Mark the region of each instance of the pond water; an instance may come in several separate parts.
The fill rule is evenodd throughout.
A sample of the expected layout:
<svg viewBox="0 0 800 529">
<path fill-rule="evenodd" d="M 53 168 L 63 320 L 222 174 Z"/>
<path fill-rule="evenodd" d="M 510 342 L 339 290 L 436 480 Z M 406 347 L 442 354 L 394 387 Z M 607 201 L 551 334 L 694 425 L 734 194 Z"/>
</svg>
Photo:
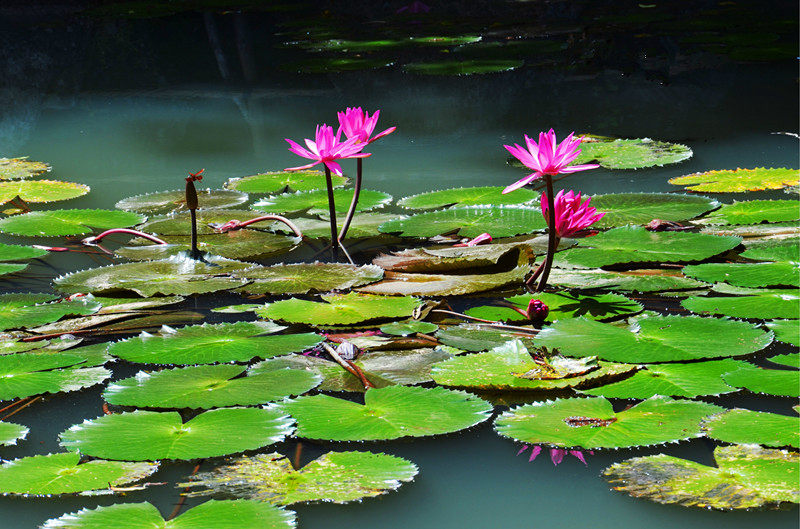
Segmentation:
<svg viewBox="0 0 800 529">
<path fill-rule="evenodd" d="M 229 178 L 296 165 L 297 158 L 287 151 L 283 138 L 308 138 L 316 122 L 335 122 L 335 112 L 349 105 L 382 110 L 380 126 L 397 125 L 397 132 L 371 147 L 374 156 L 365 161 L 365 187 L 390 193 L 396 198 L 429 190 L 472 185 L 507 185 L 520 177 L 520 170 L 506 165 L 503 143 L 519 142 L 523 135 L 554 127 L 559 137 L 573 130 L 623 137 L 648 137 L 687 144 L 695 156 L 679 165 L 633 171 L 596 170 L 572 176 L 566 185 L 589 194 L 631 191 L 677 191 L 666 179 L 703 170 L 743 167 L 797 167 L 798 139 L 771 133 L 797 129 L 796 66 L 793 62 L 744 63 L 701 56 L 702 64 L 676 70 L 667 81 L 605 65 L 590 72 L 568 72 L 546 68 L 464 77 L 425 77 L 388 70 L 312 75 L 287 74 L 277 67 L 294 57 L 269 45 L 281 39 L 263 15 L 244 18 L 254 36 L 256 80 L 222 79 L 199 14 L 188 13 L 147 22 L 85 22 L 94 35 L 133 31 L 143 23 L 159 26 L 146 42 L 132 39 L 131 45 L 147 49 L 131 69 L 139 73 L 150 64 L 154 80 L 125 75 L 123 64 L 82 63 L 80 52 L 62 64 L 63 49 L 42 43 L 35 30 L 62 37 L 80 49 L 78 30 L 26 19 L 19 33 L 30 36 L 31 49 L 9 48 L 4 59 L 7 66 L 51 61 L 41 83 L 18 74 L 0 89 L 0 156 L 26 155 L 53 165 L 52 178 L 90 184 L 92 193 L 56 207 L 110 208 L 121 198 L 146 192 L 181 188 L 186 171 L 205 168 L 203 186 L 218 187 Z M 660 505 L 612 491 L 598 473 L 609 464 L 633 456 L 663 452 L 710 464 L 714 444 L 703 439 L 650 449 L 596 452 L 586 467 L 573 457 L 554 468 L 545 455 L 529 464 L 518 446 L 486 425 L 440 438 L 383 443 L 303 443 L 306 462 L 332 447 L 381 451 L 407 458 L 421 468 L 416 480 L 385 496 L 345 506 L 326 504 L 296 507 L 300 528 L 413 527 L 434 528 L 627 527 L 796 528 L 798 511 L 723 513 Z M 165 464 L 153 480 L 169 484 L 117 498 L 0 498 L 0 527 L 11 529 L 34 529 L 46 519 L 83 508 L 125 501 L 151 501 L 167 516 L 180 492 L 172 486 L 193 470 L 190 463 Z M 15 415 L 13 420 L 31 428 L 26 442 L 0 450 L 2 459 L 59 451 L 56 435 L 74 423 L 101 415 L 100 388 L 43 399 Z M 48 291 L 52 275 L 98 265 L 86 255 L 51 255 L 15 282 L 0 282 L 3 291 Z M 792 414 L 786 400 L 738 394 L 713 402 Z M 115 379 L 131 376 L 138 369 L 124 363 L 114 367 Z M 184 304 L 207 314 L 208 298 Z M 295 440 L 274 447 L 287 455 L 294 451 Z M 781 191 L 747 196 L 761 198 L 787 198 Z M 186 34 L 175 51 L 176 36 L 159 42 L 158 36 Z M 238 69 L 228 41 L 228 69 Z M 767 353 L 788 351 L 774 343 Z M 2 242 L 20 243 L 20 238 L 3 237 Z M 204 501 L 189 499 L 187 507 Z"/>
</svg>

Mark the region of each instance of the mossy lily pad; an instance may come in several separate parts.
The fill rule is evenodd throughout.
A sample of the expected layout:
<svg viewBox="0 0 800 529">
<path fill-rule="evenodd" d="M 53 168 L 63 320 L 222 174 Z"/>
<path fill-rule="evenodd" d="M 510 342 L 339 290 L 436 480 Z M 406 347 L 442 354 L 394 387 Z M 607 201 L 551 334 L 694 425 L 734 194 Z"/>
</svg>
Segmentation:
<svg viewBox="0 0 800 529">
<path fill-rule="evenodd" d="M 732 297 L 710 296 L 697 296 L 689 297 L 681 301 L 681 305 L 692 312 L 700 314 L 717 314 L 733 317 L 753 319 L 788 318 L 800 318 L 800 290 L 796 289 L 735 289 L 731 293 L 740 294 Z M 794 322 L 796 333 L 798 323 Z"/>
<path fill-rule="evenodd" d="M 0 181 L 9 180 L 14 180 L 32 178 L 39 176 L 43 173 L 50 171 L 49 163 L 28 160 L 27 157 L 11 158 L 0 158 Z"/>
<path fill-rule="evenodd" d="M 800 219 L 800 213 L 797 200 L 751 200 L 722 205 L 719 209 L 706 216 L 700 221 L 704 224 L 730 224 L 741 225 L 756 224 L 764 222 L 786 222 Z"/>
<path fill-rule="evenodd" d="M 0 232 L 16 235 L 29 236 L 71 236 L 87 234 L 97 230 L 103 230 L 129 227 L 144 221 L 144 217 L 134 213 L 119 211 L 92 209 L 72 209 L 63 210 L 36 211 L 8 217 L 0 220 Z"/>
<path fill-rule="evenodd" d="M 462 237 L 475 237 L 485 232 L 489 233 L 494 237 L 507 237 L 535 232 L 546 227 L 545 221 L 538 208 L 522 206 L 468 206 L 422 213 L 406 218 L 384 223 L 379 228 L 382 233 L 398 233 L 402 236 L 423 238 L 455 232 Z"/>
<path fill-rule="evenodd" d="M 504 187 L 500 186 L 483 186 L 479 187 L 455 188 L 427 192 L 402 198 L 398 201 L 398 205 L 407 209 L 418 209 L 427 210 L 453 206 L 494 205 L 519 205 L 532 203 L 539 197 L 538 193 L 528 189 L 520 189 L 514 193 L 502 194 Z"/>
<path fill-rule="evenodd" d="M 553 268 L 548 283 L 566 288 L 587 289 L 603 289 L 627 292 L 656 292 L 695 289 L 702 289 L 708 287 L 707 283 L 686 277 L 678 271 L 661 269 L 645 269 L 620 272 L 595 269 L 565 269 Z"/>
<path fill-rule="evenodd" d="M 29 431 L 27 427 L 14 423 L 2 421 L 0 424 L 0 446 L 15 445 L 20 440 L 24 439 L 27 435 Z"/>
<path fill-rule="evenodd" d="M 310 215 L 322 214 L 327 215 L 329 211 L 327 190 L 302 191 L 274 195 L 264 198 L 252 205 L 252 209 L 272 214 L 288 214 L 306 212 Z M 392 196 L 383 192 L 364 189 L 360 192 L 358 203 L 355 212 L 362 212 L 380 208 L 392 201 Z M 333 192 L 337 215 L 344 215 L 349 209 L 353 193 L 352 189 L 337 189 Z"/>
<path fill-rule="evenodd" d="M 800 397 L 800 379 L 796 370 L 765 369 L 750 364 L 746 366 L 722 376 L 726 383 L 735 387 L 746 389 L 752 392 L 789 397 Z"/>
<path fill-rule="evenodd" d="M 598 213 L 605 213 L 602 219 L 593 224 L 594 228 L 622 226 L 628 224 L 643 225 L 655 219 L 677 222 L 686 221 L 716 208 L 720 205 L 717 201 L 706 197 L 695 195 L 660 193 L 619 193 L 592 196 L 591 206 L 596 208 Z"/>
<path fill-rule="evenodd" d="M 47 294 L 10 293 L 0 295 L 0 330 L 23 328 L 31 328 L 57 321 L 68 315 L 87 315 L 96 313 L 102 306 L 90 299 L 80 298 L 73 300 L 58 300 L 58 297 Z"/>
<path fill-rule="evenodd" d="M 48 180 L 17 180 L 13 181 L 0 181 L 0 205 L 18 197 L 27 203 L 46 203 L 77 198 L 90 192 L 89 186 L 77 183 Z"/>
<path fill-rule="evenodd" d="M 414 297 L 401 297 L 379 296 L 355 293 L 346 294 L 329 294 L 320 296 L 324 302 L 309 301 L 293 298 L 268 304 L 256 311 L 258 315 L 265 318 L 295 323 L 303 323 L 311 325 L 338 325 L 353 324 L 376 319 L 393 319 L 409 317 L 420 302 Z"/>
<path fill-rule="evenodd" d="M 379 267 L 372 265 L 359 266 L 335 263 L 327 264 L 318 262 L 303 264 L 281 264 L 268 267 L 259 267 L 233 274 L 237 277 L 252 281 L 240 290 L 250 294 L 305 294 L 312 291 L 321 292 L 327 292 L 335 290 L 345 290 L 378 281 L 383 277 L 383 270 Z"/>
<path fill-rule="evenodd" d="M 587 135 L 580 146 L 581 152 L 573 163 L 580 164 L 595 162 L 608 169 L 635 169 L 672 164 L 689 159 L 694 154 L 690 148 L 681 144 L 653 140 L 648 138 L 632 139 L 616 139 Z"/>
<path fill-rule="evenodd" d="M 735 170 L 715 170 L 682 176 L 670 179 L 668 183 L 676 185 L 686 185 L 688 191 L 705 192 L 736 192 L 757 191 L 771 189 L 779 189 L 800 184 L 800 173 L 797 169 L 777 168 L 765 168 L 743 169 L 739 168 Z"/>
<path fill-rule="evenodd" d="M 114 206 L 119 209 L 145 214 L 162 214 L 186 210 L 185 199 L 185 190 L 167 191 L 138 195 L 120 200 Z M 248 195 L 239 191 L 214 189 L 197 189 L 199 207 L 203 210 L 233 208 L 247 202 Z"/>
<path fill-rule="evenodd" d="M 702 281 L 711 282 L 725 282 L 735 286 L 750 287 L 791 286 L 800 286 L 800 262 L 784 262 L 756 263 L 707 263 L 686 266 L 683 270 L 684 274 Z"/>
<path fill-rule="evenodd" d="M 272 194 L 290 191 L 308 191 L 326 188 L 326 178 L 324 173 L 320 171 L 281 171 L 275 172 L 262 173 L 250 176 L 229 179 L 225 185 L 227 189 L 235 190 L 241 192 L 255 194 Z M 348 181 L 347 177 L 331 175 L 334 187 L 343 187 Z"/>
<path fill-rule="evenodd" d="M 611 293 L 603 294 L 541 293 L 539 294 L 527 294 L 506 298 L 505 302 L 525 311 L 530 301 L 536 299 L 548 306 L 549 311 L 545 321 L 550 322 L 564 318 L 585 317 L 595 320 L 611 319 L 640 312 L 644 308 L 639 303 L 621 295 Z M 497 321 L 529 321 L 527 317 L 511 308 L 502 306 L 485 305 L 471 308 L 466 311 L 467 315 L 475 317 Z"/>
<path fill-rule="evenodd" d="M 744 409 L 732 409 L 708 418 L 703 422 L 703 429 L 708 437 L 727 443 L 758 444 L 770 447 L 784 447 L 789 446 L 800 449 L 800 417 L 782 415 L 774 413 L 760 412 Z"/>
<path fill-rule="evenodd" d="M 429 75 L 460 76 L 464 75 L 485 74 L 504 72 L 516 69 L 523 66 L 524 61 L 515 59 L 473 59 L 469 60 L 452 60 L 422 63 L 409 63 L 404 65 L 404 70 L 411 73 Z"/>
</svg>

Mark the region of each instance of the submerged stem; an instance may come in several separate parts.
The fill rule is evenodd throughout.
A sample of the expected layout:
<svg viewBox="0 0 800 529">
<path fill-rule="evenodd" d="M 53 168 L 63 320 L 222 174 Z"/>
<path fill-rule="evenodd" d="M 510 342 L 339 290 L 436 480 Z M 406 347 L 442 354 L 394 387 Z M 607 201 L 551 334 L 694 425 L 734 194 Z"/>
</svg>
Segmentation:
<svg viewBox="0 0 800 529">
<path fill-rule="evenodd" d="M 338 260 L 339 239 L 337 233 L 337 227 L 335 206 L 335 202 L 333 192 L 333 187 L 330 170 L 326 164 L 325 171 L 329 208 L 330 223 L 331 231 L 331 249 L 334 260 Z"/>
<path fill-rule="evenodd" d="M 343 241 L 345 237 L 355 213 L 358 202 L 362 184 L 363 166 L 363 158 L 357 158 L 357 170 L 353 196 L 345 219 L 341 230 L 338 237 L 339 241 Z"/>
<path fill-rule="evenodd" d="M 551 175 L 545 174 L 545 178 L 548 208 L 548 214 L 547 218 L 548 228 L 548 246 L 547 253 L 540 281 L 536 290 L 539 292 L 543 291 L 546 287 L 558 242 L 555 227 L 555 208 L 554 201 L 553 184 Z"/>
</svg>

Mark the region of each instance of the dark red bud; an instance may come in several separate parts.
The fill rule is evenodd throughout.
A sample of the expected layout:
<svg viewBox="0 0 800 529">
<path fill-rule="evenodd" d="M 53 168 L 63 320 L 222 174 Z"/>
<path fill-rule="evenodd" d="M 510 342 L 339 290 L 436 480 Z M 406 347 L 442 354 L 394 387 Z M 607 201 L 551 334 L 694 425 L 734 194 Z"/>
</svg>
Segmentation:
<svg viewBox="0 0 800 529">
<path fill-rule="evenodd" d="M 526 312 L 527 317 L 531 321 L 542 321 L 546 318 L 549 313 L 549 307 L 541 301 L 537 299 L 532 299 L 529 303 Z"/>
</svg>

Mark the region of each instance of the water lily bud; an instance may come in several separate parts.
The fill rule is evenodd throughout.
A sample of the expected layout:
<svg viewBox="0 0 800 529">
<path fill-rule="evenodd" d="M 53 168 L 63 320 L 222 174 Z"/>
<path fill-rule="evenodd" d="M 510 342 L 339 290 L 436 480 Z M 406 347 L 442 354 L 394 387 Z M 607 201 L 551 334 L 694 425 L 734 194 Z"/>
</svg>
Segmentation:
<svg viewBox="0 0 800 529">
<path fill-rule="evenodd" d="M 526 314 L 530 321 L 543 321 L 547 316 L 549 312 L 549 307 L 541 301 L 537 299 L 532 299 L 529 303 L 526 312 Z"/>
<path fill-rule="evenodd" d="M 358 354 L 358 348 L 350 342 L 344 341 L 336 347 L 336 351 L 340 357 L 346 360 L 354 360 Z"/>
</svg>

